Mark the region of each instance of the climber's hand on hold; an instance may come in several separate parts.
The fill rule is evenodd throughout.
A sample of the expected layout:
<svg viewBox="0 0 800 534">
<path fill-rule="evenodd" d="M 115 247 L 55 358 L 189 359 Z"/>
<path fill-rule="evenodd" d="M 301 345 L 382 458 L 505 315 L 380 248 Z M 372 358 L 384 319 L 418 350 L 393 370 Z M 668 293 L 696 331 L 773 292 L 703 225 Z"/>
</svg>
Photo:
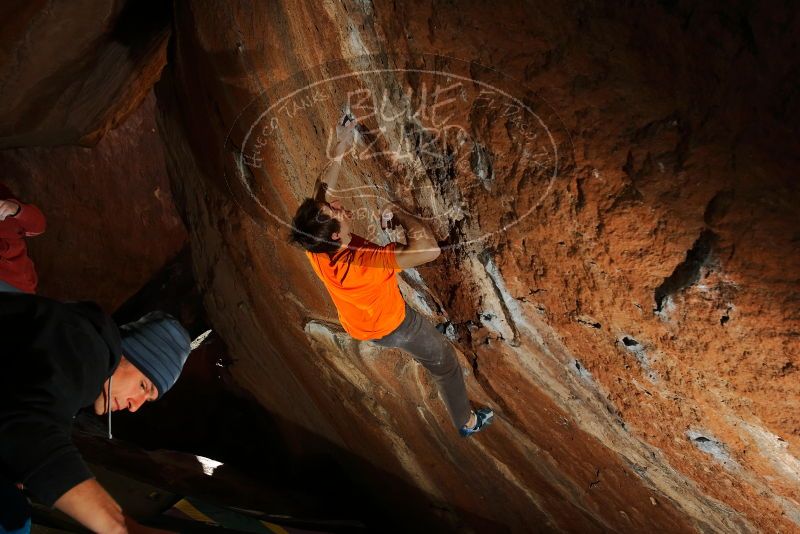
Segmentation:
<svg viewBox="0 0 800 534">
<path fill-rule="evenodd" d="M 401 214 L 403 210 L 399 206 L 392 202 L 388 202 L 381 208 L 380 213 L 381 229 L 393 229 L 398 224 L 402 224 L 400 220 L 402 216 Z"/>
<path fill-rule="evenodd" d="M 426 222 L 405 210 L 396 203 L 390 202 L 383 205 L 380 211 L 381 225 L 384 229 L 391 224 L 402 225 L 404 231 L 406 244 L 398 243 L 395 247 L 395 259 L 400 269 L 412 268 L 435 260 L 441 252 L 434 234 Z"/>
<path fill-rule="evenodd" d="M 341 119 L 336 128 L 337 143 L 333 149 L 333 153 L 328 152 L 329 161 L 326 167 L 315 181 L 312 192 L 312 196 L 319 201 L 326 201 L 336 196 L 336 186 L 342 165 L 344 154 L 351 150 L 355 145 L 356 129 L 357 123 L 355 119 L 352 115 L 348 114 Z"/>
<path fill-rule="evenodd" d="M 336 148 L 336 155 L 340 156 L 355 146 L 357 131 L 357 122 L 354 116 L 348 113 L 343 119 L 342 123 L 338 124 L 336 128 L 337 141 L 338 141 Z"/>
</svg>

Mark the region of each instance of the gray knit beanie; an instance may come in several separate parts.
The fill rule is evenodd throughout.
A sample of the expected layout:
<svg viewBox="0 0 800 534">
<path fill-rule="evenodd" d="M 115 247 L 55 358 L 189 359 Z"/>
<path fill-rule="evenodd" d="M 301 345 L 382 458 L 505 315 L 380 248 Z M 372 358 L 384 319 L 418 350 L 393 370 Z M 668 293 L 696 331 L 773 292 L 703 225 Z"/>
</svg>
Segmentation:
<svg viewBox="0 0 800 534">
<path fill-rule="evenodd" d="M 175 384 L 191 350 L 189 334 L 179 322 L 171 316 L 161 311 L 155 311 L 147 314 L 138 320 L 120 327 L 122 338 L 121 342 L 123 355 L 154 383 L 160 397 Z"/>
</svg>

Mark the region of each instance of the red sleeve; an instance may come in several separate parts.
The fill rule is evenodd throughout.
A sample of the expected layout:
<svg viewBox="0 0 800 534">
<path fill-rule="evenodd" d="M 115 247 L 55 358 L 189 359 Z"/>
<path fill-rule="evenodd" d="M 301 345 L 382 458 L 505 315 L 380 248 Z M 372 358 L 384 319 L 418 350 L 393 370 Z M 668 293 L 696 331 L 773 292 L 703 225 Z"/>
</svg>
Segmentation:
<svg viewBox="0 0 800 534">
<path fill-rule="evenodd" d="M 38 235 L 44 232 L 46 227 L 46 220 L 43 214 L 39 208 L 32 204 L 24 204 L 18 201 L 17 201 L 20 205 L 20 211 L 14 218 L 20 226 L 24 229 L 25 235 L 29 237 Z"/>
<path fill-rule="evenodd" d="M 24 237 L 24 230 L 14 217 L 7 217 L 6 219 L 0 222 L 0 239 L 18 239 Z"/>
<path fill-rule="evenodd" d="M 20 210 L 16 216 L 7 218 L 3 221 L 0 221 L 0 238 L 16 238 L 39 235 L 45 231 L 46 224 L 46 220 L 43 214 L 39 208 L 32 204 L 26 204 L 17 199 L 4 183 L 0 183 L 0 200 L 10 200 L 16 203 L 20 206 Z"/>
</svg>

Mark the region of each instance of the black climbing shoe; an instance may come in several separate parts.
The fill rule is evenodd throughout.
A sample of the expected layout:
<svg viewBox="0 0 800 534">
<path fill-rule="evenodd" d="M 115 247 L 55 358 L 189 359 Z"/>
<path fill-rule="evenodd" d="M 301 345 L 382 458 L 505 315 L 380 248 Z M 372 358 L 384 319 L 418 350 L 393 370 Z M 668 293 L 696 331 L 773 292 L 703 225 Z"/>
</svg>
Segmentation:
<svg viewBox="0 0 800 534">
<path fill-rule="evenodd" d="M 462 437 L 468 437 L 482 430 L 491 424 L 494 416 L 493 410 L 487 407 L 483 407 L 475 411 L 477 421 L 474 427 L 468 428 L 465 426 L 460 429 L 459 432 Z"/>
</svg>

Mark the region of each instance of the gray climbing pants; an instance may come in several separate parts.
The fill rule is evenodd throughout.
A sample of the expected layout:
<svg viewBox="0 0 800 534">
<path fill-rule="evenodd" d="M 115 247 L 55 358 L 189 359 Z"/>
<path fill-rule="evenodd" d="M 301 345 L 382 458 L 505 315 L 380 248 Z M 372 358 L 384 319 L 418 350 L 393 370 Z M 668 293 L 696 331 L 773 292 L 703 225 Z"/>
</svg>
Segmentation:
<svg viewBox="0 0 800 534">
<path fill-rule="evenodd" d="M 402 349 L 407 352 L 418 362 L 429 371 L 437 384 L 446 407 L 455 426 L 460 429 L 467 423 L 471 414 L 471 407 L 468 400 L 462 369 L 457 360 L 455 350 L 443 334 L 406 304 L 406 314 L 402 323 L 391 333 L 372 342 L 382 346 Z"/>
</svg>

